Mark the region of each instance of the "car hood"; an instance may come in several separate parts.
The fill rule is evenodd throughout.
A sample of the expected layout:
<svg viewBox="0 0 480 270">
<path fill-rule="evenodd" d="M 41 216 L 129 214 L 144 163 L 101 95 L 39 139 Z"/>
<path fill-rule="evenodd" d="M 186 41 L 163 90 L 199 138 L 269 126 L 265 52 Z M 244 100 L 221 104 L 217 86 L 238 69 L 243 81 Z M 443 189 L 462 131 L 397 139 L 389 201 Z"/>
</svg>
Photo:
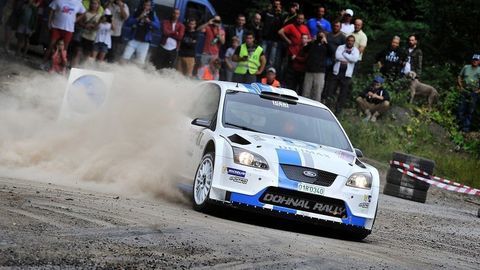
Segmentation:
<svg viewBox="0 0 480 270">
<path fill-rule="evenodd" d="M 341 176 L 348 177 L 351 173 L 355 164 L 356 157 L 354 153 L 335 148 L 303 141 L 265 134 L 261 134 L 242 130 L 234 130 L 227 135 L 229 141 L 233 146 L 240 147 L 261 155 L 270 163 L 297 165 L 330 172 Z"/>
</svg>

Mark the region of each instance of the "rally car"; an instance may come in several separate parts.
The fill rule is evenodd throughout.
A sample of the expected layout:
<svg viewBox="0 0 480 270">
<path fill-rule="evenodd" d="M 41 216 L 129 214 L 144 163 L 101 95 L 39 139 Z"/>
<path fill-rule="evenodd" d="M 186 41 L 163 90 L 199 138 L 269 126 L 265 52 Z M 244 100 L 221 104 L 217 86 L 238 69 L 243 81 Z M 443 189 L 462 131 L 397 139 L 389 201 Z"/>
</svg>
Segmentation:
<svg viewBox="0 0 480 270">
<path fill-rule="evenodd" d="M 379 175 L 377 169 L 359 160 L 362 155 L 361 151 L 353 147 L 341 125 L 330 110 L 323 104 L 297 95 L 295 91 L 255 83 L 251 84 L 211 81 L 201 85 L 202 97 L 195 108 L 196 117 L 192 122 L 193 135 L 189 152 L 195 172 L 192 191 L 194 210 L 205 211 L 215 203 L 258 211 L 264 213 L 340 227 L 353 237 L 362 239 L 371 233 L 376 215 L 379 195 Z"/>
</svg>

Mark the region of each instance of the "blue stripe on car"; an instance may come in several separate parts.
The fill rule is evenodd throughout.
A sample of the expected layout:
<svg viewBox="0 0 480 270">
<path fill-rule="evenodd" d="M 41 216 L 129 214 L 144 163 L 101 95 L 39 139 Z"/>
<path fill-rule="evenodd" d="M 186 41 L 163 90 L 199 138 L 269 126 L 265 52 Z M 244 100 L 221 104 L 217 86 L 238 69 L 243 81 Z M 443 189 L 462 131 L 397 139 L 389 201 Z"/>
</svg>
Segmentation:
<svg viewBox="0 0 480 270">
<path fill-rule="evenodd" d="M 279 164 L 285 164 L 300 166 L 302 166 L 301 158 L 299 153 L 297 151 L 281 149 L 276 149 Z M 297 190 L 298 188 L 298 182 L 290 180 L 286 175 L 280 165 L 279 165 L 278 180 L 278 186 L 282 188 L 285 188 L 293 190 Z"/>
<path fill-rule="evenodd" d="M 249 195 L 248 195 L 237 193 L 232 192 L 230 198 L 231 201 L 234 202 L 246 204 L 251 206 L 255 206 L 262 207 L 266 204 L 260 202 L 259 199 L 261 195 L 265 192 L 266 188 L 256 194 L 251 196 Z"/>
<path fill-rule="evenodd" d="M 356 226 L 365 227 L 365 224 L 367 220 L 366 218 L 354 216 L 351 211 L 347 204 L 345 204 L 346 209 L 347 213 L 347 218 L 343 218 L 342 221 L 342 223 Z"/>
<path fill-rule="evenodd" d="M 259 94 L 260 92 L 254 87 L 250 84 L 242 84 L 250 93 Z"/>
<path fill-rule="evenodd" d="M 270 86 L 264 84 L 258 83 L 252 83 L 252 85 L 258 89 L 259 89 L 260 94 L 262 92 L 274 92 L 274 88 Z"/>
</svg>

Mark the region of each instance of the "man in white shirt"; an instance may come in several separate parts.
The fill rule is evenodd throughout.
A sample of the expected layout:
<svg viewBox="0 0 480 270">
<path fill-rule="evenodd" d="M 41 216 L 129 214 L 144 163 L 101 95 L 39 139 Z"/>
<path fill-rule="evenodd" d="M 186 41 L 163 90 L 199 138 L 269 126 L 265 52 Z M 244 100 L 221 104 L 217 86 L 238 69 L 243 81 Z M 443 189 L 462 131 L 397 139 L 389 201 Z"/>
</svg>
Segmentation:
<svg viewBox="0 0 480 270">
<path fill-rule="evenodd" d="M 64 43 L 65 49 L 67 49 L 73 35 L 74 29 L 75 24 L 86 11 L 81 1 L 77 0 L 53 0 L 49 6 L 51 10 L 49 16 L 48 25 L 50 29 L 50 42 L 49 47 L 44 56 L 44 63 L 48 60 L 53 49 L 57 41 L 61 39 Z"/>
<path fill-rule="evenodd" d="M 352 9 L 347 9 L 343 11 L 342 12 L 341 14 L 342 16 L 341 32 L 343 33 L 347 36 L 354 32 L 354 25 L 350 23 L 354 14 Z"/>
<path fill-rule="evenodd" d="M 354 45 L 355 41 L 355 37 L 351 35 L 346 38 L 346 44 L 338 46 L 335 55 L 335 64 L 333 68 L 333 75 L 329 81 L 327 91 L 327 98 L 330 104 L 329 105 L 333 107 L 333 101 L 337 87 L 340 86 L 340 90 L 338 98 L 336 103 L 335 110 L 336 115 L 340 114 L 350 95 L 351 89 L 351 81 L 355 65 L 358 60 L 359 56 L 359 51 Z"/>
<path fill-rule="evenodd" d="M 153 62 L 158 69 L 169 68 L 173 68 L 176 60 L 178 51 L 185 32 L 185 28 L 183 24 L 179 21 L 180 13 L 180 9 L 175 9 L 172 14 L 170 19 L 162 21 L 162 35 L 160 45 L 157 49 L 157 52 L 154 57 Z"/>
<path fill-rule="evenodd" d="M 112 19 L 113 31 L 111 35 L 111 42 L 112 40 L 111 48 L 107 56 L 108 62 L 113 62 L 117 60 L 123 50 L 121 32 L 122 34 L 122 28 L 124 23 L 130 15 L 129 9 L 128 5 L 121 0 L 110 0 L 106 6 L 112 13 Z"/>
</svg>

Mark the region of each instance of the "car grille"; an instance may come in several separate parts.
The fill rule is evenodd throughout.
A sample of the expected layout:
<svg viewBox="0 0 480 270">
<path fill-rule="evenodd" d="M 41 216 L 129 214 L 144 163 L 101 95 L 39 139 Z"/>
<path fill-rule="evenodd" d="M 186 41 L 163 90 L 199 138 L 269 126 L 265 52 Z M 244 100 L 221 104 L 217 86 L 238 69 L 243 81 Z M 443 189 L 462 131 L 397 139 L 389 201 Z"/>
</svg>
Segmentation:
<svg viewBox="0 0 480 270">
<path fill-rule="evenodd" d="M 331 173 L 326 171 L 291 165 L 281 164 L 281 167 L 285 174 L 289 179 L 301 182 L 309 183 L 322 186 L 331 186 L 335 180 L 338 174 Z M 303 173 L 306 171 L 310 171 L 315 173 L 317 175 L 314 177 L 308 177 Z"/>
<path fill-rule="evenodd" d="M 299 210 L 319 214 L 346 219 L 347 215 L 345 204 L 342 200 L 335 199 L 297 191 L 274 187 L 269 187 L 260 197 L 260 201 L 264 203 Z"/>
</svg>

